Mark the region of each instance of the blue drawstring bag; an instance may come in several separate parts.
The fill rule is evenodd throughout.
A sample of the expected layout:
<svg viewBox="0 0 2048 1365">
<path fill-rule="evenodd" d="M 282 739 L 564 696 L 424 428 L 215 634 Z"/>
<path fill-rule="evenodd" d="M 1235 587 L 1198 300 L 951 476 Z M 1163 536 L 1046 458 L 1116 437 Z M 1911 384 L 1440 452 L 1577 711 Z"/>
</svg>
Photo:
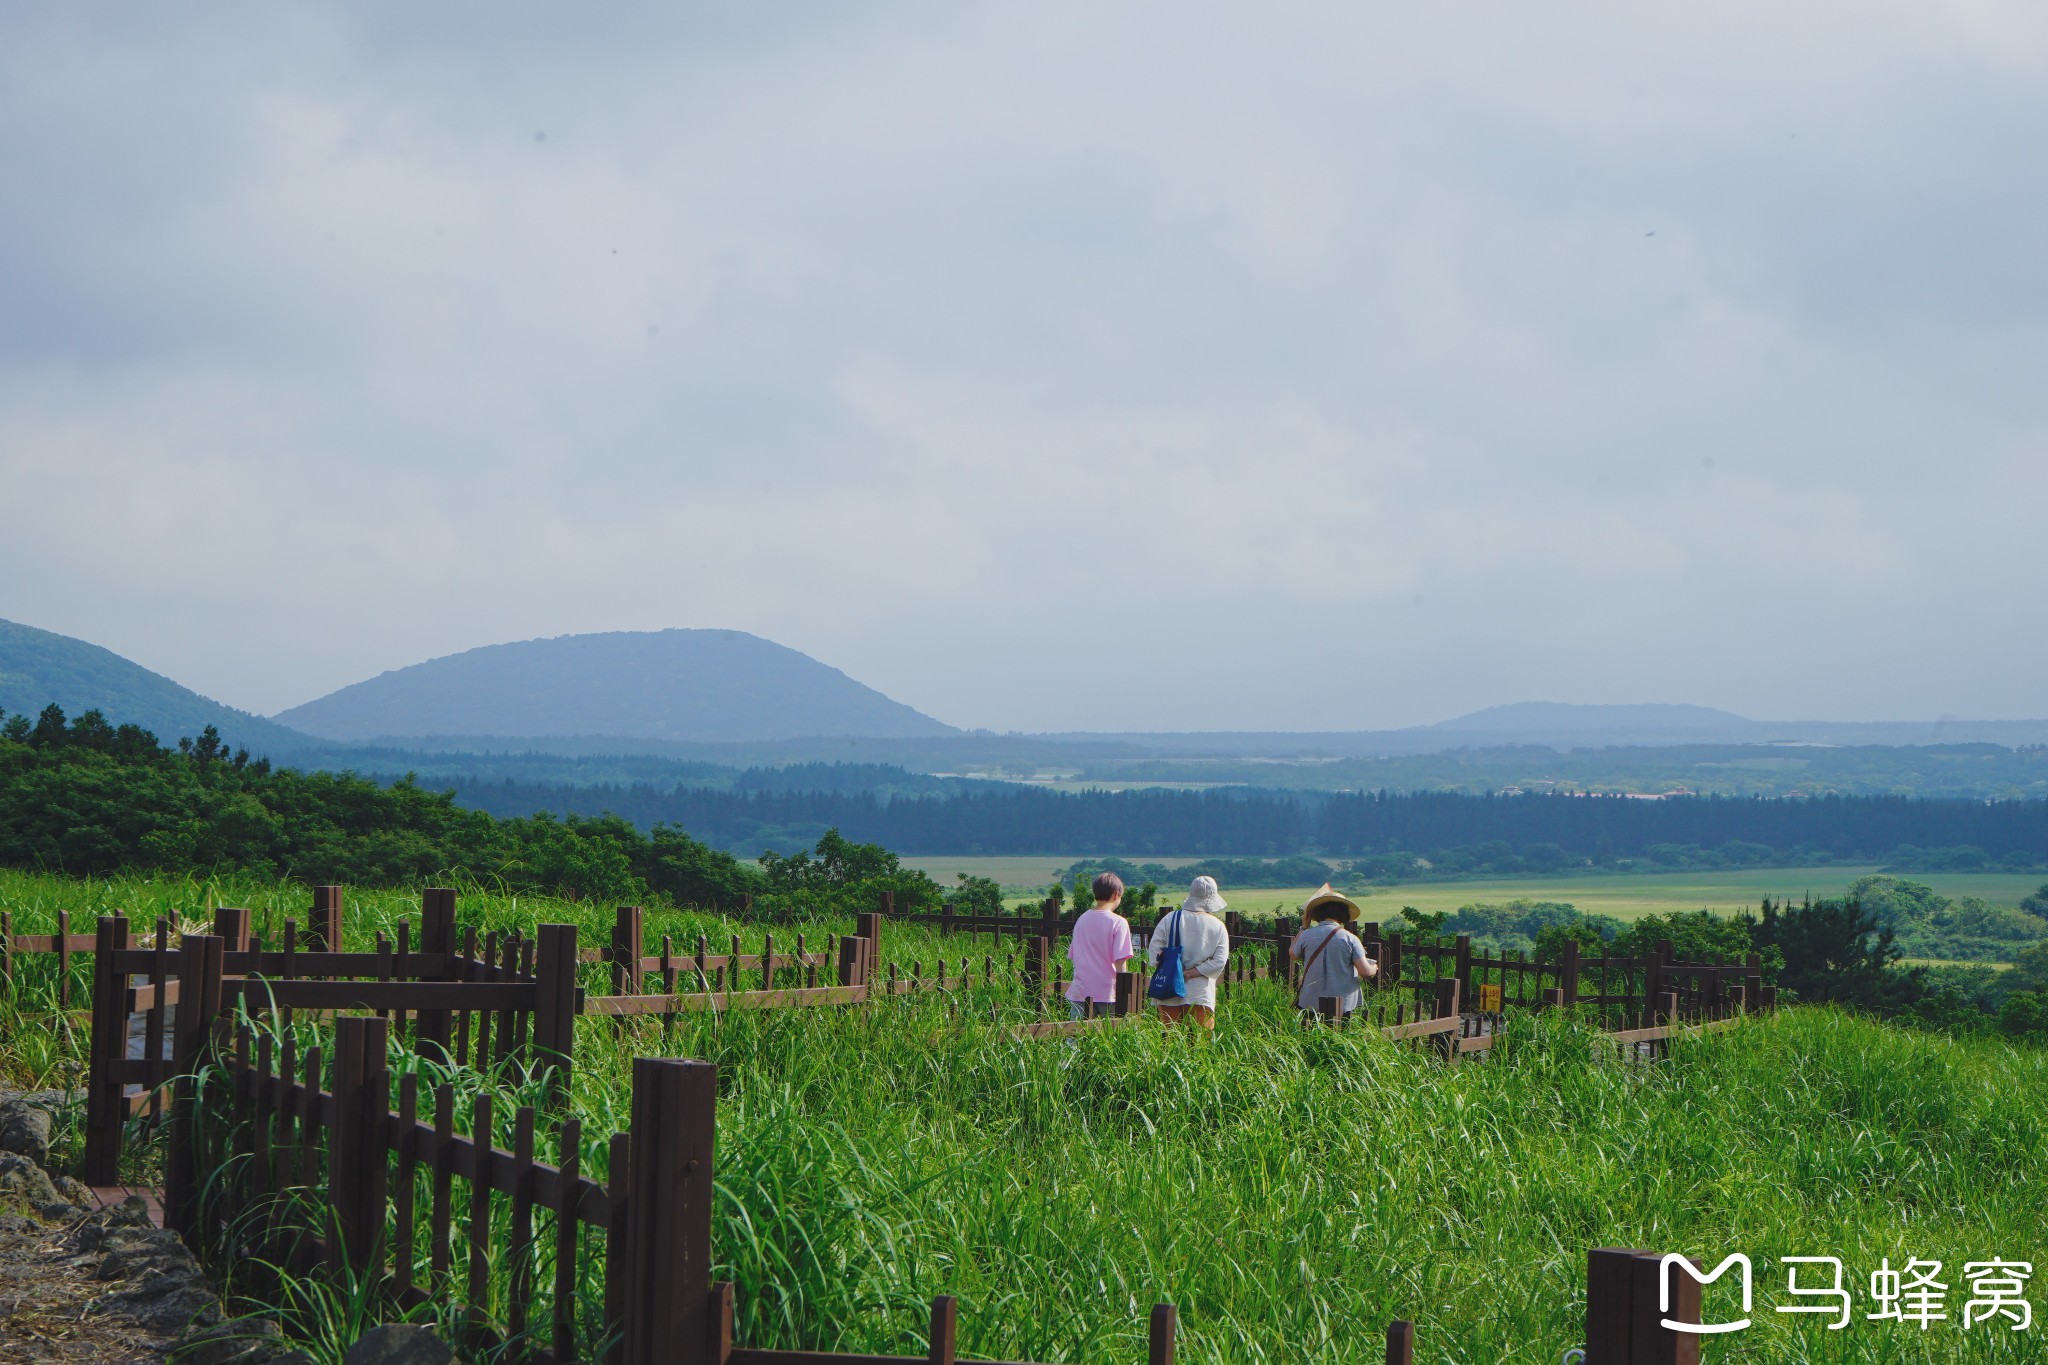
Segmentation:
<svg viewBox="0 0 2048 1365">
<path fill-rule="evenodd" d="M 1184 912 L 1177 910 L 1174 914 L 1172 935 L 1152 975 L 1148 990 L 1150 998 L 1164 1000 L 1184 997 L 1186 989 L 1180 931 L 1180 917 Z"/>
</svg>

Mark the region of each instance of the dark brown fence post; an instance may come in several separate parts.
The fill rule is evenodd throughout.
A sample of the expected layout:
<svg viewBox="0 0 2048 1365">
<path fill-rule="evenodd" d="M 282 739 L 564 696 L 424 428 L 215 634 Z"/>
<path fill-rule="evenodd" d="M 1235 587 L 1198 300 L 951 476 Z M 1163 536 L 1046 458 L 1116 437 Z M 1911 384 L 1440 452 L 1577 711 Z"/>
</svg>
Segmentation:
<svg viewBox="0 0 2048 1365">
<path fill-rule="evenodd" d="M 1028 993 L 1043 996 L 1049 993 L 1052 985 L 1050 939 L 1044 936 L 1032 938 L 1025 960 L 1025 977 Z"/>
<path fill-rule="evenodd" d="M 1638 1249 L 1592 1248 L 1588 1258 L 1584 1365 L 1632 1365 L 1632 1331 L 1634 1318 L 1635 1266 L 1638 1259 L 1650 1253 Z"/>
<path fill-rule="evenodd" d="M 644 984 L 642 965 L 644 954 L 644 914 L 639 906 L 621 906 L 617 908 L 610 949 L 613 995 L 642 994 Z"/>
<path fill-rule="evenodd" d="M 1438 1019 L 1460 1018 L 1462 997 L 1459 982 L 1453 976 L 1440 979 L 1435 983 L 1434 1017 Z M 1452 1061 L 1458 1058 L 1458 1033 L 1453 1031 L 1433 1035 L 1433 1042 L 1439 1054 Z"/>
<path fill-rule="evenodd" d="M 388 1134 L 389 1086 L 387 1066 L 388 1020 L 372 1017 L 345 1017 L 335 1020 L 333 1102 L 329 1166 L 329 1193 L 336 1233 L 330 1248 L 330 1262 L 353 1273 L 359 1282 L 380 1280 L 388 1184 L 386 1142 Z"/>
<path fill-rule="evenodd" d="M 578 952 L 575 925 L 545 924 L 539 926 L 536 965 L 536 1000 L 532 1036 L 536 1065 L 553 1069 L 548 1088 L 556 1101 L 566 1101 L 569 1092 L 574 1048 L 574 1027 L 578 1003 Z"/>
<path fill-rule="evenodd" d="M 428 888 L 423 893 L 419 949 L 422 954 L 441 956 L 447 965 L 436 974 L 436 979 L 453 981 L 459 977 L 450 960 L 455 952 L 456 893 L 450 888 Z M 414 1046 L 417 1055 L 444 1062 L 452 1059 L 450 1013 L 444 1009 L 422 1009 L 415 1015 Z"/>
<path fill-rule="evenodd" d="M 1759 994 L 1759 1008 L 1766 1012 L 1774 1011 L 1776 1007 L 1777 986 L 1773 985 L 1762 987 Z"/>
<path fill-rule="evenodd" d="M 957 1299 L 953 1296 L 937 1296 L 932 1302 L 930 1316 L 927 1359 L 928 1365 L 957 1365 Z"/>
<path fill-rule="evenodd" d="M 624 1365 L 702 1365 L 710 1335 L 710 1246 L 717 1067 L 712 1063 L 642 1058 L 634 1062 L 628 1202 L 632 1212 L 625 1231 L 630 1259 L 624 1305 Z"/>
<path fill-rule="evenodd" d="M 883 916 L 877 912 L 865 912 L 857 916 L 856 935 L 869 943 L 867 951 L 870 971 L 880 960 L 879 950 L 882 938 Z"/>
<path fill-rule="evenodd" d="M 1386 1334 L 1386 1346 L 1385 1359 L 1386 1365 L 1414 1365 L 1414 1325 L 1411 1321 L 1397 1320 L 1389 1324 Z"/>
<path fill-rule="evenodd" d="M 195 1075 L 207 1062 L 214 1024 L 222 1009 L 223 940 L 216 935 L 185 936 L 181 944 L 178 974 L 180 993 L 175 1018 L 173 1057 L 173 1097 L 166 1149 L 164 1207 L 166 1226 L 180 1232 L 188 1242 L 194 1242 L 197 1225 L 199 1095 Z"/>
<path fill-rule="evenodd" d="M 112 1076 L 116 1063 L 126 1058 L 127 1042 L 126 977 L 115 970 L 113 953 L 128 946 L 129 931 L 127 919 L 102 915 L 97 922 L 95 945 L 95 978 L 90 1036 L 88 1042 L 88 1085 L 85 1146 L 82 1167 L 85 1184 L 103 1186 L 116 1184 L 126 1113 L 123 1084 Z"/>
<path fill-rule="evenodd" d="M 1467 934 L 1460 934 L 1455 937 L 1454 975 L 1459 985 L 1460 1000 L 1471 1001 L 1476 998 L 1471 985 L 1472 957 L 1471 937 Z"/>
<path fill-rule="evenodd" d="M 1133 972 L 1124 971 L 1116 974 L 1114 980 L 1113 1009 L 1115 1016 L 1124 1017 L 1141 1012 L 1142 1000 L 1139 984 L 1144 978 Z"/>
<path fill-rule="evenodd" d="M 214 934 L 224 940 L 224 952 L 241 953 L 250 951 L 252 946 L 252 914 L 249 909 L 237 907 L 217 907 L 214 918 Z"/>
<path fill-rule="evenodd" d="M 1041 924 L 1040 935 L 1049 939 L 1057 939 L 1060 934 L 1060 910 L 1058 902 L 1049 897 L 1041 905 Z"/>
<path fill-rule="evenodd" d="M 841 937 L 838 944 L 838 984 L 845 988 L 861 984 L 860 969 L 863 939 L 856 935 Z"/>
<path fill-rule="evenodd" d="M 1171 1303 L 1156 1303 L 1151 1310 L 1148 1337 L 1148 1365 L 1174 1365 L 1177 1329 L 1177 1309 Z"/>
<path fill-rule="evenodd" d="M 878 912 L 881 917 L 886 918 L 893 917 L 895 913 L 895 898 L 893 890 L 883 890 L 878 893 Z"/>
<path fill-rule="evenodd" d="M 707 1353 L 707 1365 L 728 1365 L 733 1348 L 734 1286 L 729 1280 L 712 1285 Z M 558 1353 L 558 1359 L 565 1358 Z"/>
<path fill-rule="evenodd" d="M 1577 941 L 1567 941 L 1563 947 L 1558 972 L 1558 984 L 1563 992 L 1563 1003 L 1567 1006 L 1575 1006 L 1579 1000 L 1581 953 Z"/>
<path fill-rule="evenodd" d="M 306 948 L 311 951 L 337 952 L 342 950 L 342 919 L 343 887 L 338 885 L 321 885 L 313 887 L 313 903 L 306 934 Z"/>
</svg>

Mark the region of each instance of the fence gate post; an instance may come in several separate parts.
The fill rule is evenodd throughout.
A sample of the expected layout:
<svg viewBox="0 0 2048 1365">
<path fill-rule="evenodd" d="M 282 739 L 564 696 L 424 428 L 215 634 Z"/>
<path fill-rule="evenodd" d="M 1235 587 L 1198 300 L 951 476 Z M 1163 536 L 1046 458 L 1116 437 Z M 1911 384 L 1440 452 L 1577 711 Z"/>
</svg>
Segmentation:
<svg viewBox="0 0 2048 1365">
<path fill-rule="evenodd" d="M 1459 934 L 1455 938 L 1454 974 L 1459 986 L 1460 1000 L 1469 1001 L 1475 998 L 1471 986 L 1471 938 L 1469 934 Z"/>
<path fill-rule="evenodd" d="M 610 951 L 612 970 L 612 990 L 614 995 L 641 994 L 644 987 L 643 959 L 644 955 L 644 914 L 639 906 L 619 906 L 616 911 Z"/>
<path fill-rule="evenodd" d="M 838 984 L 843 987 L 860 985 L 860 964 L 863 940 L 857 934 L 840 937 L 838 944 Z"/>
<path fill-rule="evenodd" d="M 85 1184 L 103 1186 L 116 1184 L 126 1113 L 123 1083 L 112 1077 L 117 1063 L 127 1056 L 126 976 L 115 971 L 113 953 L 128 946 L 128 923 L 124 917 L 100 916 L 97 922 L 95 944 L 95 979 L 88 1053 L 88 1084 L 85 1147 L 82 1166 Z"/>
<path fill-rule="evenodd" d="M 1563 993 L 1563 1004 L 1567 1006 L 1577 1005 L 1580 991 L 1579 986 L 1581 953 L 1577 941 L 1567 941 L 1563 947 L 1559 965 L 1558 984 Z"/>
<path fill-rule="evenodd" d="M 342 947 L 342 916 L 343 886 L 329 884 L 313 886 L 313 903 L 307 931 L 307 949 L 313 951 L 338 952 Z"/>
<path fill-rule="evenodd" d="M 1025 959 L 1025 978 L 1029 993 L 1041 996 L 1047 995 L 1052 988 L 1050 940 L 1043 935 L 1032 939 Z"/>
<path fill-rule="evenodd" d="M 448 888 L 428 888 L 423 893 L 419 949 L 423 955 L 440 955 L 445 963 L 455 952 L 455 892 Z M 416 1053 L 423 1057 L 444 1061 L 451 1059 L 449 1011 L 422 1009 L 415 1015 L 414 1044 Z M 457 975 L 451 964 L 438 973 L 437 980 L 455 980 Z"/>
<path fill-rule="evenodd" d="M 235 907 L 217 907 L 214 918 L 214 934 L 224 940 L 224 952 L 241 953 L 250 951 L 252 946 L 252 915 L 250 909 Z"/>
<path fill-rule="evenodd" d="M 1414 1325 L 1411 1321 L 1397 1320 L 1389 1324 L 1386 1335 L 1385 1365 L 1413 1365 L 1414 1355 Z"/>
<path fill-rule="evenodd" d="M 1434 1018 L 1451 1019 L 1462 1017 L 1462 999 L 1459 981 L 1453 976 L 1438 980 L 1435 984 Z M 1453 1062 L 1457 1061 L 1459 1035 L 1456 1030 L 1433 1035 L 1433 1042 L 1440 1055 Z"/>
<path fill-rule="evenodd" d="M 207 1060 L 214 1024 L 222 1009 L 223 939 L 210 935 L 187 935 L 181 942 L 178 976 L 180 993 L 175 1019 L 173 1058 L 174 1086 L 166 1153 L 164 1206 L 166 1226 L 180 1232 L 189 1243 L 194 1242 L 197 1224 L 199 1096 L 194 1076 Z"/>
<path fill-rule="evenodd" d="M 709 1353 L 711 1318 L 710 1246 L 717 1067 L 707 1062 L 641 1058 L 634 1061 L 628 1203 L 632 1213 L 625 1228 L 629 1263 L 624 1305 L 624 1365 L 702 1365 Z"/>
<path fill-rule="evenodd" d="M 374 1284 L 380 1279 L 389 1171 L 386 1150 L 389 1085 L 387 1064 L 388 1020 L 372 1017 L 345 1017 L 335 1020 L 333 1111 L 330 1156 L 330 1196 L 336 1232 L 330 1252 L 331 1262 Z"/>
<path fill-rule="evenodd" d="M 1124 1017 L 1141 1012 L 1141 998 L 1139 989 L 1140 975 L 1122 970 L 1114 976 L 1113 1011 L 1115 1016 Z"/>
<path fill-rule="evenodd" d="M 537 994 L 532 1036 L 536 1064 L 552 1069 L 549 1090 L 553 1100 L 566 1101 L 569 1094 L 574 1047 L 574 1026 L 578 1008 L 578 951 L 575 925 L 545 924 L 539 926 L 535 969 Z"/>
</svg>

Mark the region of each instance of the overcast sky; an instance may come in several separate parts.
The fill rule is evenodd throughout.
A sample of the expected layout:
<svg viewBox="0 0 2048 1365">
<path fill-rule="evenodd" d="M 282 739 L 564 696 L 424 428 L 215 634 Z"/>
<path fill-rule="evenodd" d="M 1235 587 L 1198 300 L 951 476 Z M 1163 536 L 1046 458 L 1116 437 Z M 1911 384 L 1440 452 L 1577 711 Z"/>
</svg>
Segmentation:
<svg viewBox="0 0 2048 1365">
<path fill-rule="evenodd" d="M 8 6 L 0 41 L 0 616 L 96 641 L 228 703 L 268 713 L 386 669 L 485 643 L 590 630 L 731 626 L 793 645 L 953 724 L 1001 729 L 1382 728 L 1516 700 L 1704 702 L 1771 719 L 2042 716 L 2048 672 L 2048 9 L 2035 0 L 1271 5 L 1022 3 L 615 6 L 476 4 Z"/>
</svg>

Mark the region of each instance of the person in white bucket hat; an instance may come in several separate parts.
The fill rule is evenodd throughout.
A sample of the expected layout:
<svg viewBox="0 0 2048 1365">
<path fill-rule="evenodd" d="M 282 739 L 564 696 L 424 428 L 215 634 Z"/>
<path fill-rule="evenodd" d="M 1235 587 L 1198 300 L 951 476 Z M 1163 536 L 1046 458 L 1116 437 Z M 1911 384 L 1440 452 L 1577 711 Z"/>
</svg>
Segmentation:
<svg viewBox="0 0 2048 1365">
<path fill-rule="evenodd" d="M 1181 944 L 1185 994 L 1158 1000 L 1161 1019 L 1170 1024 L 1189 1016 L 1203 1028 L 1214 1029 L 1217 985 L 1229 958 L 1228 932 L 1219 914 L 1227 905 L 1214 878 L 1205 875 L 1194 878 L 1181 908 L 1160 919 L 1149 938 L 1148 955 L 1156 969 L 1170 941 Z"/>
</svg>

